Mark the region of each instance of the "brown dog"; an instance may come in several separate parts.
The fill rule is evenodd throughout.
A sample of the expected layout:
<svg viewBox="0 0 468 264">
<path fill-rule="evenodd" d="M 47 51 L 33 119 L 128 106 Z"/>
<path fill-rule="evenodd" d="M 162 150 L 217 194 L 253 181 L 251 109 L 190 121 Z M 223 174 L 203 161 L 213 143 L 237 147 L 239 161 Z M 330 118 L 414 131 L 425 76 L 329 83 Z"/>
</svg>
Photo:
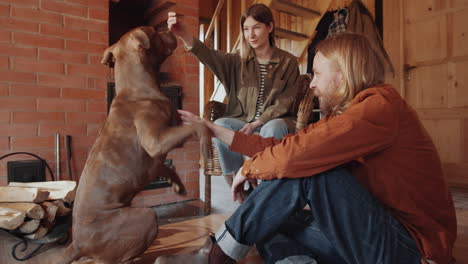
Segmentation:
<svg viewBox="0 0 468 264">
<path fill-rule="evenodd" d="M 169 100 L 161 93 L 156 77 L 161 64 L 172 52 L 178 43 L 170 32 L 157 33 L 152 27 L 140 27 L 125 34 L 117 43 L 106 50 L 102 62 L 106 64 L 115 63 L 116 96 L 112 104 L 108 118 L 90 153 L 80 180 L 73 211 L 73 239 L 58 263 L 63 264 L 78 260 L 84 261 L 92 259 L 93 263 L 128 263 L 141 254 L 151 245 L 157 234 L 157 216 L 151 208 L 130 208 L 131 199 L 140 191 L 157 175 L 167 175 L 168 170 L 163 164 L 168 152 L 194 135 L 200 136 L 204 146 L 209 147 L 210 140 L 208 130 L 201 126 L 191 126 L 169 127 L 171 117 Z M 173 174 L 172 182 L 177 186 L 176 190 L 182 191 L 183 187 L 177 176 Z"/>
</svg>

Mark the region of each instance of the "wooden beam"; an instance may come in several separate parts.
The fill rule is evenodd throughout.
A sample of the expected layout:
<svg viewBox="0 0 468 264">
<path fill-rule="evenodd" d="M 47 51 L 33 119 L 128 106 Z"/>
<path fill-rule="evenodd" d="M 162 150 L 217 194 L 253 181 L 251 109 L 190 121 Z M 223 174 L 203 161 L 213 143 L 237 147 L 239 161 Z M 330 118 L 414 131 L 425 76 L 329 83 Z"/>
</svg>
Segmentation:
<svg viewBox="0 0 468 264">
<path fill-rule="evenodd" d="M 273 0 L 270 7 L 279 11 L 290 14 L 291 15 L 303 17 L 320 17 L 321 13 L 318 11 L 307 8 L 285 0 Z"/>
<path fill-rule="evenodd" d="M 304 34 L 297 32 L 292 31 L 287 29 L 276 27 L 275 30 L 276 36 L 282 38 L 294 40 L 299 41 L 308 39 L 308 36 Z"/>
</svg>

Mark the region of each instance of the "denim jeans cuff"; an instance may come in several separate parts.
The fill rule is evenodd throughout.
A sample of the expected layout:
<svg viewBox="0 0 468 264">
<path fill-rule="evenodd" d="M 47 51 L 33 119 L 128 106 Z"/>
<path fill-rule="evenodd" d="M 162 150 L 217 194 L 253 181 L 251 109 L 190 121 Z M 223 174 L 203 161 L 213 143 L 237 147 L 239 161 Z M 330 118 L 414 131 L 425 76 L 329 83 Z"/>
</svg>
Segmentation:
<svg viewBox="0 0 468 264">
<path fill-rule="evenodd" d="M 292 256 L 286 257 L 286 258 L 275 262 L 275 264 L 317 264 L 316 260 L 306 255 L 296 255 L 298 256 Z"/>
<path fill-rule="evenodd" d="M 216 233 L 215 235 L 216 239 L 216 242 L 226 255 L 235 260 L 238 261 L 244 258 L 248 253 L 251 247 L 246 245 L 241 244 L 234 239 L 234 238 L 229 232 L 226 228 L 224 224 Z"/>
</svg>

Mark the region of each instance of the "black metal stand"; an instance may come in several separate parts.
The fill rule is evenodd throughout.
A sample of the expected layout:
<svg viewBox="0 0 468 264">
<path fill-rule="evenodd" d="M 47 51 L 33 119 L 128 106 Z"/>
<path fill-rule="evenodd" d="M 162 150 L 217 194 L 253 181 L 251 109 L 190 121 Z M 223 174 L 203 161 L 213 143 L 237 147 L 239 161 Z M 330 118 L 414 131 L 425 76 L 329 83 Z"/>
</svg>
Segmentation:
<svg viewBox="0 0 468 264">
<path fill-rule="evenodd" d="M 69 229 L 71 225 L 71 215 L 64 218 L 56 221 L 60 222 L 54 227 L 50 233 L 41 239 L 31 240 L 18 235 L 19 234 L 12 234 L 22 239 L 12 247 L 12 253 L 13 258 L 19 261 L 24 261 L 29 259 L 43 252 L 44 252 L 52 247 L 54 243 L 60 245 L 65 245 L 69 238 Z M 32 244 L 37 244 L 36 248 L 28 253 L 24 254 Z M 23 256 L 19 256 L 18 253 L 23 253 Z M 47 245 L 50 245 L 51 247 L 43 248 Z M 20 247 L 18 246 L 23 245 Z"/>
</svg>

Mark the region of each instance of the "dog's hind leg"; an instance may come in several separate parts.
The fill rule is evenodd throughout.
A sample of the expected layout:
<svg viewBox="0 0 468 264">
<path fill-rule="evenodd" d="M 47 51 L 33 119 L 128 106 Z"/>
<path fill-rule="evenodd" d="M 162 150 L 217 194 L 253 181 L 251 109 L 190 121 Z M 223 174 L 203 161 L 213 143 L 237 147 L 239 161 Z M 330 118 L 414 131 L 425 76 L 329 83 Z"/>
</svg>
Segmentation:
<svg viewBox="0 0 468 264">
<path fill-rule="evenodd" d="M 125 263 L 133 260 L 141 255 L 151 246 L 157 235 L 158 226 L 156 213 L 150 208 L 145 208 L 126 207 L 115 209 L 106 219 L 106 223 L 96 223 L 100 230 L 100 238 L 103 239 L 99 245 L 93 244 L 95 248 L 95 255 L 89 257 L 94 257 L 99 259 L 106 263 Z"/>
</svg>

